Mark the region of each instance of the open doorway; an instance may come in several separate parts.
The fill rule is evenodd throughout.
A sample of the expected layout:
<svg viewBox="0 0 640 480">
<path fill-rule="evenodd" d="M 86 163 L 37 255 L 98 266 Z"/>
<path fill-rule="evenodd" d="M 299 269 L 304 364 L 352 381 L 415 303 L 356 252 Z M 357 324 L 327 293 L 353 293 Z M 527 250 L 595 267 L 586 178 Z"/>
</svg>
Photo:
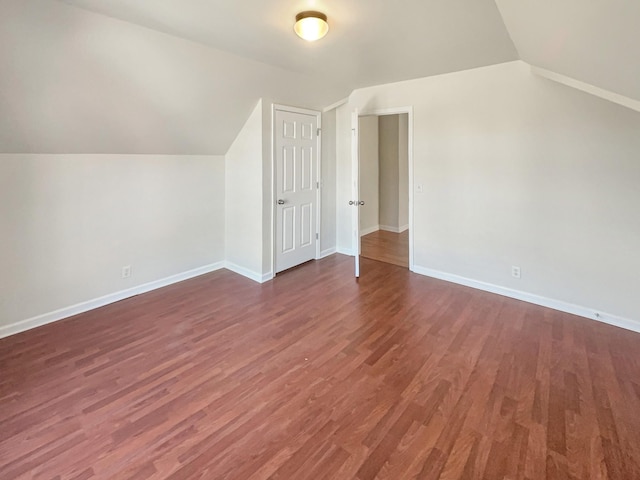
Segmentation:
<svg viewBox="0 0 640 480">
<path fill-rule="evenodd" d="M 367 200 L 360 208 L 359 217 L 359 226 L 361 241 L 361 256 L 367 258 L 409 268 L 409 147 L 409 116 L 406 112 L 397 114 L 367 115 L 359 117 L 359 178 L 360 198 Z"/>
</svg>

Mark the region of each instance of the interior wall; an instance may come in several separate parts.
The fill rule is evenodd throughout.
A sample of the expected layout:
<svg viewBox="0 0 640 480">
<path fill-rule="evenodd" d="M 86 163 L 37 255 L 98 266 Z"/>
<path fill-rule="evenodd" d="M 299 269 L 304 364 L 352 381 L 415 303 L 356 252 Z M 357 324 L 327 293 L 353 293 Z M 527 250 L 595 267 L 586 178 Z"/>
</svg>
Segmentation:
<svg viewBox="0 0 640 480">
<path fill-rule="evenodd" d="M 397 231 L 399 226 L 399 129 L 399 120 L 398 115 L 385 115 L 379 117 L 379 144 L 380 160 L 379 191 L 380 203 L 379 220 L 380 228 L 386 230 Z"/>
<path fill-rule="evenodd" d="M 261 205 L 262 217 L 262 264 L 260 272 L 260 277 L 253 279 L 263 282 L 273 278 L 275 269 L 274 260 L 274 204 L 275 200 L 273 196 L 274 171 L 273 146 L 273 101 L 268 98 L 262 98 L 260 103 L 262 111 L 261 115 L 262 119 L 262 160 L 261 164 L 262 190 L 262 201 Z"/>
<path fill-rule="evenodd" d="M 321 247 L 321 254 L 326 255 L 335 252 L 336 244 L 336 110 L 334 109 L 322 114 L 321 159 L 321 233 L 320 237 Z"/>
<path fill-rule="evenodd" d="M 640 113 L 532 75 L 527 64 L 518 61 L 456 73 L 357 90 L 342 110 L 347 113 L 353 109 L 372 110 L 412 105 L 414 110 L 414 188 L 421 184 L 423 192 L 414 191 L 414 269 L 433 275 L 441 275 L 508 292 L 526 292 L 527 298 L 546 299 L 566 305 L 580 306 L 604 316 L 640 322 L 640 305 L 637 301 L 640 234 L 637 207 L 640 203 Z M 339 198 L 350 186 L 349 128 L 343 128 L 338 143 Z M 338 210 L 338 223 L 347 229 L 351 222 L 349 210 Z M 521 267 L 521 279 L 511 277 L 511 266 Z"/>
<path fill-rule="evenodd" d="M 224 261 L 224 158 L 219 156 L 1 154 L 0 159 L 0 292 L 0 330 L 16 323 L 178 274 Z M 131 266 L 131 277 L 122 279 L 123 266 Z"/>
<path fill-rule="evenodd" d="M 404 231 L 409 228 L 409 172 L 408 149 L 408 114 L 398 114 L 398 226 L 400 231 Z"/>
<path fill-rule="evenodd" d="M 226 208 L 225 215 L 226 255 L 227 267 L 256 280 L 262 278 L 263 268 L 263 232 L 264 228 L 263 217 L 263 110 L 262 99 L 257 104 L 225 156 L 225 200 Z"/>
<path fill-rule="evenodd" d="M 360 160 L 359 165 L 360 173 L 359 177 L 360 199 L 366 203 L 359 207 L 360 234 L 363 235 L 379 230 L 379 161 L 378 116 L 363 116 L 359 118 L 359 156 Z"/>
</svg>

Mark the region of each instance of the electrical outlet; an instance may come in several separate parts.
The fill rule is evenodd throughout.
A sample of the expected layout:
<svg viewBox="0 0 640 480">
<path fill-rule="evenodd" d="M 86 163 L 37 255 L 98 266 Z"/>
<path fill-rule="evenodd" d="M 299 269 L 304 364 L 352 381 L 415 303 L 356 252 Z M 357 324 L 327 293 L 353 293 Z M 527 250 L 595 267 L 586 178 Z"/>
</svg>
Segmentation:
<svg viewBox="0 0 640 480">
<path fill-rule="evenodd" d="M 520 267 L 516 266 L 512 266 L 511 268 L 511 272 L 513 277 L 519 279 L 521 278 L 521 271 Z"/>
<path fill-rule="evenodd" d="M 122 278 L 125 279 L 131 277 L 131 266 L 129 265 L 122 267 Z"/>
</svg>

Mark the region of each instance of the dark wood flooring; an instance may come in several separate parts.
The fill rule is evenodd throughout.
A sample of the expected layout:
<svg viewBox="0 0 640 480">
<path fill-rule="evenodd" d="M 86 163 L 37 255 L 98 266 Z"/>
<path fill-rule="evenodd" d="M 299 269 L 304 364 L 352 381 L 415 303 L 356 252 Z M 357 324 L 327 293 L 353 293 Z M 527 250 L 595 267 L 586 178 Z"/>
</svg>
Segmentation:
<svg viewBox="0 0 640 480">
<path fill-rule="evenodd" d="M 361 240 L 361 256 L 367 258 L 393 264 L 407 268 L 409 267 L 409 230 L 400 233 L 378 230 L 362 237 Z"/>
<path fill-rule="evenodd" d="M 5 479 L 314 479 L 640 479 L 640 335 L 614 327 L 410 273 L 407 269 L 364 259 L 360 281 L 352 279 L 352 258 L 336 255 L 282 274 L 262 286 L 227 271 L 214 272 L 0 341 L 0 478 Z"/>
</svg>

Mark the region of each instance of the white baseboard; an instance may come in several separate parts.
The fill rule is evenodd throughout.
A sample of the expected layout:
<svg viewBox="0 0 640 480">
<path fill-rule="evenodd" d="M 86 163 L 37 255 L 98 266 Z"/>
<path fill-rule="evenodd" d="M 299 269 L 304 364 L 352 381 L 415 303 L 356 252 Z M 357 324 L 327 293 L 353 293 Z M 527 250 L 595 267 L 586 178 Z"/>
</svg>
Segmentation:
<svg viewBox="0 0 640 480">
<path fill-rule="evenodd" d="M 113 293 L 40 315 L 8 325 L 0 327 L 0 338 L 2 338 L 54 322 L 82 313 L 140 294 L 208 273 L 221 269 L 225 266 L 223 261 L 208 265 L 150 282 Z"/>
<path fill-rule="evenodd" d="M 379 228 L 380 230 L 387 231 L 395 233 L 401 233 L 409 229 L 409 225 L 404 225 L 399 227 L 383 225 L 380 225 Z"/>
<path fill-rule="evenodd" d="M 327 257 L 336 253 L 336 249 L 334 246 L 333 248 L 329 248 L 322 251 L 321 251 L 319 259 L 321 259 Z"/>
<path fill-rule="evenodd" d="M 348 248 L 337 247 L 336 249 L 336 253 L 337 253 L 350 256 L 354 256 L 354 253 L 352 249 Z"/>
<path fill-rule="evenodd" d="M 262 274 L 255 272 L 244 267 L 238 265 L 231 262 L 224 262 L 224 268 L 250 279 L 254 281 L 259 283 L 263 283 L 270 280 L 274 278 L 273 272 L 269 272 Z"/>
<path fill-rule="evenodd" d="M 361 237 L 380 230 L 380 226 L 378 225 L 376 225 L 365 229 L 361 229 L 360 231 L 360 235 Z"/>
<path fill-rule="evenodd" d="M 640 322 L 603 312 L 599 311 L 595 309 L 541 296 L 488 283 L 424 267 L 414 265 L 412 271 L 419 274 L 462 285 L 508 297 L 560 311 L 576 315 L 640 333 Z"/>
</svg>

